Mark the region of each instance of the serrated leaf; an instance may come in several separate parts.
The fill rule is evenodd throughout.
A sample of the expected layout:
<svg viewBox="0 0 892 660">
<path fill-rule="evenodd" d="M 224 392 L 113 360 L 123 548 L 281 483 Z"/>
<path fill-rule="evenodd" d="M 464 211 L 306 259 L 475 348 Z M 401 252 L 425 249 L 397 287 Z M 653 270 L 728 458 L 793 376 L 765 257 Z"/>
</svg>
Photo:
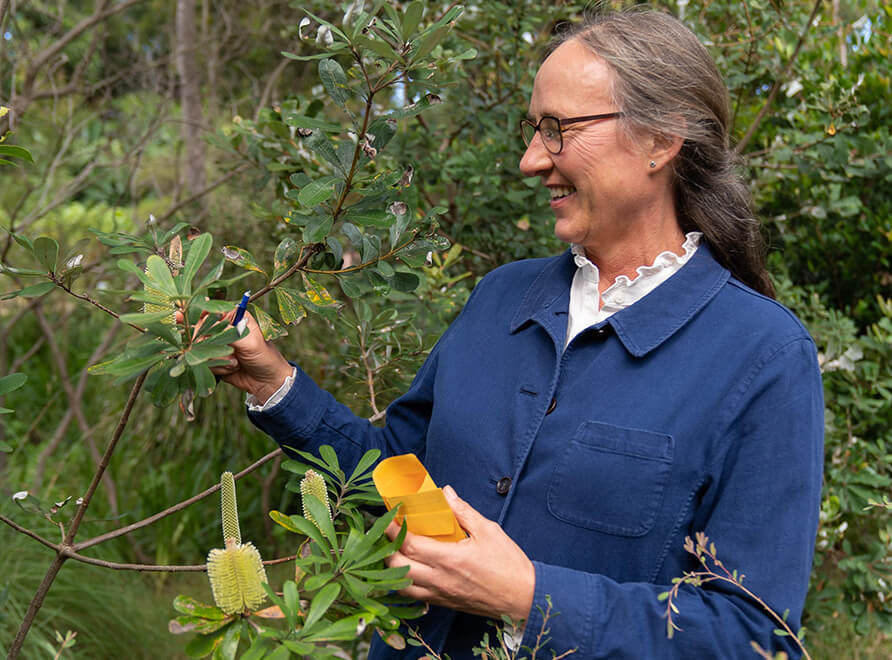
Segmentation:
<svg viewBox="0 0 892 660">
<path fill-rule="evenodd" d="M 59 249 L 58 243 L 52 238 L 45 236 L 40 236 L 33 241 L 34 250 L 34 254 L 38 261 L 50 272 L 55 272 Z"/>
<path fill-rule="evenodd" d="M 305 308 L 301 303 L 301 298 L 300 293 L 291 289 L 279 285 L 275 290 L 278 307 L 283 322 L 287 324 L 298 324 L 307 316 L 307 312 Z"/>
<path fill-rule="evenodd" d="M 347 84 L 347 79 L 342 67 L 334 59 L 323 59 L 319 61 L 318 72 L 320 79 L 329 95 L 339 106 L 346 111 L 346 104 L 350 94 Z"/>
<path fill-rule="evenodd" d="M 265 271 L 259 266 L 251 253 L 237 246 L 227 245 L 222 250 L 223 256 L 228 261 L 241 268 L 254 271 L 266 275 Z"/>
</svg>

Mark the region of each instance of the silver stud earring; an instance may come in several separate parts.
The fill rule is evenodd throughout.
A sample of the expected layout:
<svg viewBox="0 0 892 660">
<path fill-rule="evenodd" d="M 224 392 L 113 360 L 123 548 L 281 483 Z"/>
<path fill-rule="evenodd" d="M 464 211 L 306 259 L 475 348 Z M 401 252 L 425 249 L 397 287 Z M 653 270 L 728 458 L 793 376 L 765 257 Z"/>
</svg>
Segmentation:
<svg viewBox="0 0 892 660">
<path fill-rule="evenodd" d="M 653 169 L 654 168 L 656 168 L 656 162 L 653 160 L 652 159 L 649 163 L 649 167 Z"/>
</svg>

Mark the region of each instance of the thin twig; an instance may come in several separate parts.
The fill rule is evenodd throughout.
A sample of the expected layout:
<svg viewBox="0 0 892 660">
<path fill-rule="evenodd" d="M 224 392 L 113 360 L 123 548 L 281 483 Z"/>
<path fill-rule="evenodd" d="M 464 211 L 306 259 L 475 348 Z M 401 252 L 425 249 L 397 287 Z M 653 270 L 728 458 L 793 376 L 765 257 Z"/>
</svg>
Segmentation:
<svg viewBox="0 0 892 660">
<path fill-rule="evenodd" d="M 79 551 L 118 537 L 150 525 L 207 497 L 220 489 L 219 482 L 213 486 L 192 497 L 147 518 L 137 522 L 72 545 L 74 551 Z M 234 476 L 236 480 L 248 474 L 274 458 L 282 454 L 282 450 L 277 448 Z"/>
<path fill-rule="evenodd" d="M 764 104 L 744 135 L 734 148 L 735 154 L 740 154 L 746 146 L 767 114 L 782 84 L 786 80 L 790 73 L 819 9 L 824 0 L 816 0 L 809 17 L 801 32 L 794 50 L 784 69 L 774 82 Z"/>
</svg>

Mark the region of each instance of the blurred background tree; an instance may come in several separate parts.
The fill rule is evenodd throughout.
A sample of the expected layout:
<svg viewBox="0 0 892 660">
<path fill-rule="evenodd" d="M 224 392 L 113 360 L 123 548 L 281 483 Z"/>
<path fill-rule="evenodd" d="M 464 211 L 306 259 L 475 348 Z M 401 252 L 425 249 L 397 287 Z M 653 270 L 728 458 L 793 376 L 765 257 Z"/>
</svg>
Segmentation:
<svg viewBox="0 0 892 660">
<path fill-rule="evenodd" d="M 296 176 L 320 167 L 289 116 L 294 113 L 336 123 L 347 121 L 343 111 L 325 101 L 314 63 L 289 59 L 282 51 L 311 56 L 327 36 L 301 9 L 337 23 L 361 2 L 160 0 L 74 0 L 66 2 L 0 0 L 0 104 L 11 109 L 0 121 L 2 144 L 27 146 L 36 162 L 0 166 L 0 259 L 4 292 L 29 285 L 13 269 L 28 260 L 11 233 L 53 237 L 79 272 L 75 290 L 122 312 L 125 274 L 113 267 L 117 258 L 87 230 L 142 234 L 151 213 L 163 231 L 182 221 L 250 251 L 259 262 L 272 263 L 277 244 L 303 235 L 298 202 L 286 195 Z M 770 264 L 783 301 L 797 311 L 817 340 L 824 370 L 827 413 L 825 493 L 806 623 L 813 657 L 885 657 L 892 628 L 892 514 L 878 503 L 892 491 L 892 237 L 890 75 L 892 7 L 872 0 L 711 2 L 679 1 L 650 3 L 683 18 L 713 53 L 730 87 L 736 139 L 770 247 Z M 543 47 L 559 22 L 578 18 L 588 2 L 470 1 L 437 53 L 447 63 L 430 72 L 442 86 L 437 105 L 403 123 L 379 161 L 415 181 L 417 214 L 442 206 L 438 225 L 453 247 L 420 255 L 424 278 L 411 293 L 366 278 L 355 292 L 333 276 L 319 279 L 344 305 L 334 317 L 311 314 L 279 341 L 281 350 L 358 413 L 379 420 L 387 404 L 405 388 L 424 355 L 463 303 L 478 277 L 508 260 L 558 253 L 546 191 L 518 174 L 522 143 L 517 133 Z M 127 395 L 85 368 L 119 353 L 127 334 L 114 320 L 60 292 L 0 301 L 0 376 L 23 371 L 29 379 L 2 404 L 17 411 L 0 424 L 0 513 L 19 520 L 27 516 L 9 496 L 24 489 L 47 503 L 82 494 Z M 84 527 L 94 534 L 143 518 L 212 484 L 223 469 L 243 467 L 270 450 L 271 442 L 246 422 L 237 393 L 223 387 L 195 408 L 196 420 L 187 424 L 179 407 L 156 408 L 141 400 Z M 98 568 L 78 566 L 47 600 L 47 610 L 26 646 L 26 657 L 53 657 L 54 630 L 79 632 L 69 657 L 119 657 L 109 640 L 137 636 L 125 651 L 137 657 L 176 657 L 178 640 L 163 639 L 171 594 L 186 591 L 181 576 L 94 575 Z M 102 558 L 160 564 L 201 562 L 217 536 L 215 503 L 203 502 L 103 548 Z M 7 647 L 50 555 L 2 525 L 0 539 L 0 647 Z M 265 512 L 294 508 L 277 460 L 239 485 L 243 526 L 267 556 L 289 553 L 288 538 L 273 526 Z M 423 100 L 409 81 L 375 102 L 385 109 Z M 33 527 L 49 538 L 58 530 L 40 518 Z M 426 12 L 442 15 L 451 3 L 426 2 Z M 266 298 L 259 304 L 276 317 L 279 310 Z M 387 2 L 400 15 L 409 2 Z"/>
</svg>

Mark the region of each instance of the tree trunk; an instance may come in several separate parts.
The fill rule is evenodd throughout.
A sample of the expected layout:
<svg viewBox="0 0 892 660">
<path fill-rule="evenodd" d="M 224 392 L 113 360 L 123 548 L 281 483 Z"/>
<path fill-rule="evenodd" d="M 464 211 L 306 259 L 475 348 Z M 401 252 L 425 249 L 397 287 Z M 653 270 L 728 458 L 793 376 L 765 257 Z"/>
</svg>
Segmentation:
<svg viewBox="0 0 892 660">
<path fill-rule="evenodd" d="M 205 188 L 205 149 L 201 134 L 202 118 L 199 70 L 196 63 L 196 48 L 198 43 L 195 0 L 176 0 L 176 32 L 177 48 L 176 55 L 177 69 L 180 81 L 180 95 L 183 123 L 183 136 L 186 149 L 186 165 L 184 169 L 187 191 L 191 195 Z"/>
</svg>

